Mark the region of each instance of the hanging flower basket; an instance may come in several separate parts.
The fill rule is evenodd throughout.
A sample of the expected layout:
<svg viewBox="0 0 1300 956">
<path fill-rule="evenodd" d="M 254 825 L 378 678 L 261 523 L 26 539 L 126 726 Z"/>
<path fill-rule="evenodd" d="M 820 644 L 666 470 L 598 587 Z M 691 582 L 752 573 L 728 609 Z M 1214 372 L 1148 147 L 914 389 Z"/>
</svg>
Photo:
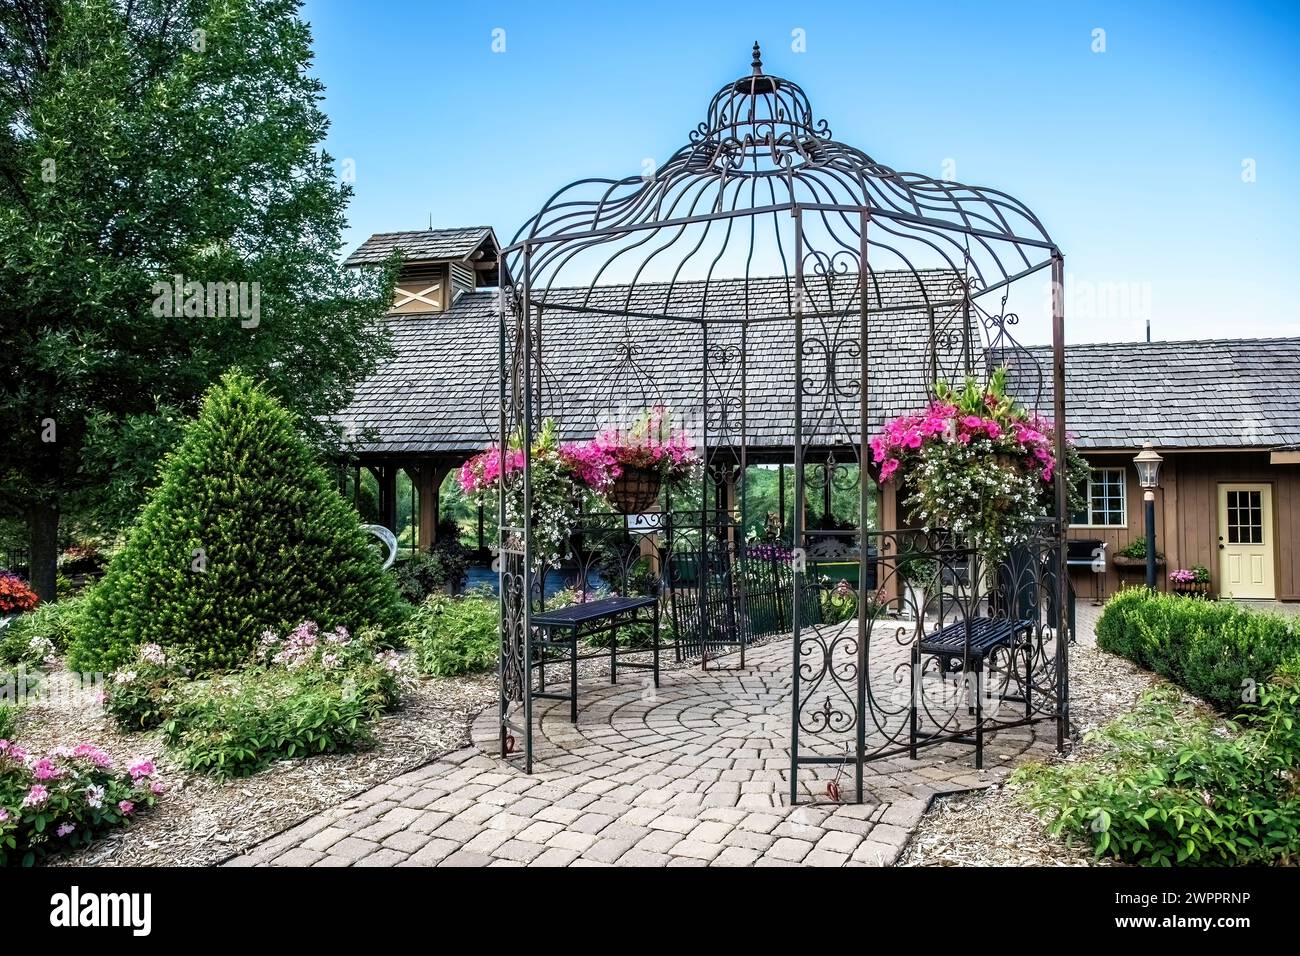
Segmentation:
<svg viewBox="0 0 1300 956">
<path fill-rule="evenodd" d="M 1001 367 L 993 372 L 987 385 L 969 377 L 959 389 L 941 382 L 934 385 L 935 400 L 920 414 L 905 415 L 886 423 L 883 431 L 870 442 L 880 482 L 901 481 L 902 501 L 910 519 L 926 530 L 939 529 L 959 535 L 994 560 L 1000 560 L 1014 546 L 1030 537 L 1038 520 L 1047 516 L 1058 461 L 1052 438 L 1053 424 L 1021 406 L 1007 392 L 1007 370 Z M 1064 453 L 1075 458 L 1068 466 L 1080 474 L 1084 466 L 1068 440 Z"/>
<path fill-rule="evenodd" d="M 622 514 L 641 514 L 654 505 L 658 498 L 662 485 L 662 472 L 659 468 L 625 467 L 619 477 L 614 479 L 608 493 L 612 505 Z"/>
</svg>

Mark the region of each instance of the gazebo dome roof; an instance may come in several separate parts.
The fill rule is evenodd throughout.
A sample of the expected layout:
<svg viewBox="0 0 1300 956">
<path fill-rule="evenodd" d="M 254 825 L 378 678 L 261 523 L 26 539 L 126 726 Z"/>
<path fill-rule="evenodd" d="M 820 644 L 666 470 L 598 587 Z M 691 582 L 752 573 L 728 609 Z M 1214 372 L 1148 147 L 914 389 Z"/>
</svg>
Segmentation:
<svg viewBox="0 0 1300 956">
<path fill-rule="evenodd" d="M 751 73 L 725 85 L 714 96 L 709 106 L 706 120 L 690 135 L 699 158 L 715 169 L 725 165 L 736 170 L 745 170 L 749 161 L 756 160 L 784 168 L 794 163 L 813 161 L 819 144 L 832 138 L 827 122 L 816 120 L 808 97 L 801 87 L 791 81 L 764 73 L 759 44 L 755 41 Z"/>
</svg>

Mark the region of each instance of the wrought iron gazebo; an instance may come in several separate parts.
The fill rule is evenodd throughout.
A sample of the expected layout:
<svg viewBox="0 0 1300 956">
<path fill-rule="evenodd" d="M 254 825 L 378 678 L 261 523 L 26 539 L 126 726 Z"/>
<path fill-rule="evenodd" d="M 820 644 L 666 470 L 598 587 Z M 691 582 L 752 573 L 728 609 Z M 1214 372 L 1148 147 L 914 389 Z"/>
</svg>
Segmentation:
<svg viewBox="0 0 1300 956">
<path fill-rule="evenodd" d="M 499 442 L 530 448 L 544 416 L 555 415 L 575 429 L 608 421 L 627 407 L 661 401 L 687 413 L 707 466 L 698 490 L 637 518 L 639 535 L 626 535 L 621 516 L 591 515 L 574 540 L 574 562 L 582 565 L 592 534 L 623 534 L 627 568 L 639 561 L 676 630 L 676 656 L 709 660 L 734 649 L 743 668 L 745 647 L 764 631 L 791 634 L 790 798 L 822 797 L 800 781 L 820 767 L 852 768 L 859 801 L 867 762 L 952 740 L 973 744 L 980 759 L 985 732 L 1053 719 L 1062 745 L 1068 724 L 1068 583 L 1065 568 L 1066 478 L 1058 467 L 1051 488 L 1053 516 L 1007 555 L 991 561 L 958 533 L 898 527 L 897 514 L 881 514 L 881 527 L 868 526 L 875 493 L 868 441 L 885 417 L 915 410 L 936 381 L 985 374 L 996 359 L 1016 352 L 1018 398 L 1052 422 L 1057 462 L 1065 461 L 1063 256 L 1029 208 L 1002 192 L 893 171 L 835 138 L 798 85 L 764 71 L 757 42 L 750 73 L 720 89 L 686 145 L 646 176 L 579 180 L 554 194 L 501 252 Z M 544 568 L 532 540 L 532 468 L 527 455 L 522 469 L 503 478 L 500 498 L 501 748 L 531 771 L 536 617 L 545 607 Z M 786 549 L 760 557 L 779 568 L 764 578 L 757 553 L 743 540 L 744 482 L 734 483 L 756 459 L 793 463 L 795 505 Z M 841 530 L 845 548 L 856 554 L 856 584 L 835 583 L 817 573 L 802 501 L 830 484 L 858 492 L 857 527 Z M 1051 283 L 1052 367 L 1025 377 L 1034 357 L 1013 338 L 1019 320 L 1008 304 L 1012 288 L 1047 272 Z M 904 565 L 920 558 L 933 570 L 934 593 L 923 599 L 902 585 Z M 577 327 L 585 341 L 581 357 L 568 345 Z M 848 606 L 848 614 L 825 614 L 828 599 Z M 656 373 L 665 361 L 679 369 L 668 382 Z M 589 356 L 603 347 L 609 360 L 591 369 Z M 523 503 L 507 521 L 510 495 Z"/>
</svg>

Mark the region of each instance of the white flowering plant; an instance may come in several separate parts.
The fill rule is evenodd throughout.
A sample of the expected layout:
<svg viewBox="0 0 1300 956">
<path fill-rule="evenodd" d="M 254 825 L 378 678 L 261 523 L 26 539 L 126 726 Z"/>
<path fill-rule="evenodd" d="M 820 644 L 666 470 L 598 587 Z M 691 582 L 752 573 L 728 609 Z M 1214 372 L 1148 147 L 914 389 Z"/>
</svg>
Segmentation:
<svg viewBox="0 0 1300 956">
<path fill-rule="evenodd" d="M 382 631 L 367 628 L 353 634 L 343 627 L 326 628 L 307 620 L 283 633 L 268 628 L 258 639 L 250 665 L 238 673 L 191 685 L 162 726 L 163 736 L 181 767 L 223 778 L 249 775 L 279 760 L 352 750 L 373 743 L 372 723 L 398 705 L 405 678 L 403 661 L 397 653 L 382 646 Z"/>
<path fill-rule="evenodd" d="M 1007 371 L 1000 367 L 985 385 L 969 377 L 959 389 L 942 382 L 935 385 L 935 398 L 923 413 L 894 418 L 870 444 L 881 482 L 903 481 L 903 502 L 910 519 L 926 530 L 940 529 L 964 537 L 991 560 L 1000 560 L 1011 548 L 1031 537 L 1035 523 L 1047 516 L 1052 498 L 1053 478 L 1059 465 L 1052 439 L 1053 422 L 1028 411 L 1007 393 Z M 1067 438 L 1067 469 L 1087 468 Z"/>
<path fill-rule="evenodd" d="M 155 643 L 145 643 L 138 647 L 135 659 L 128 665 L 112 673 L 107 680 L 103 695 L 103 707 L 124 730 L 148 730 L 161 724 L 173 708 L 178 687 L 189 677 L 190 671 L 185 654 L 177 648 L 166 649 Z"/>
</svg>

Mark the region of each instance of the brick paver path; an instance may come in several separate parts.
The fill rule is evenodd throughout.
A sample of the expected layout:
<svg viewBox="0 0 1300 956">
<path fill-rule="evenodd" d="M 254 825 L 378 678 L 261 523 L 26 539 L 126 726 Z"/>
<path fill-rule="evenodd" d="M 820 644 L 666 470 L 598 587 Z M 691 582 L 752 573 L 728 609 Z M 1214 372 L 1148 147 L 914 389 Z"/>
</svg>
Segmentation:
<svg viewBox="0 0 1300 956">
<path fill-rule="evenodd" d="M 566 702 L 536 701 L 539 725 L 533 776 L 496 757 L 496 708 L 480 716 L 473 728 L 474 745 L 409 772 L 274 837 L 227 865 L 348 866 L 620 865 L 647 866 L 889 865 L 897 858 L 933 795 L 990 785 L 1028 756 L 1047 756 L 1055 740 L 1054 723 L 1002 731 L 986 739 L 984 771 L 975 772 L 970 746 L 944 745 L 921 750 L 920 760 L 892 757 L 868 764 L 863 804 L 825 802 L 826 782 L 835 776 L 835 767 L 802 770 L 808 796 L 823 802 L 789 807 L 789 702 L 790 642 L 786 640 L 751 649 L 745 671 L 686 669 L 665 672 L 658 690 L 631 676 L 613 686 L 588 680 L 580 686 L 579 724 L 568 722 Z M 851 795 L 851 770 L 846 770 L 840 786 Z"/>
</svg>

